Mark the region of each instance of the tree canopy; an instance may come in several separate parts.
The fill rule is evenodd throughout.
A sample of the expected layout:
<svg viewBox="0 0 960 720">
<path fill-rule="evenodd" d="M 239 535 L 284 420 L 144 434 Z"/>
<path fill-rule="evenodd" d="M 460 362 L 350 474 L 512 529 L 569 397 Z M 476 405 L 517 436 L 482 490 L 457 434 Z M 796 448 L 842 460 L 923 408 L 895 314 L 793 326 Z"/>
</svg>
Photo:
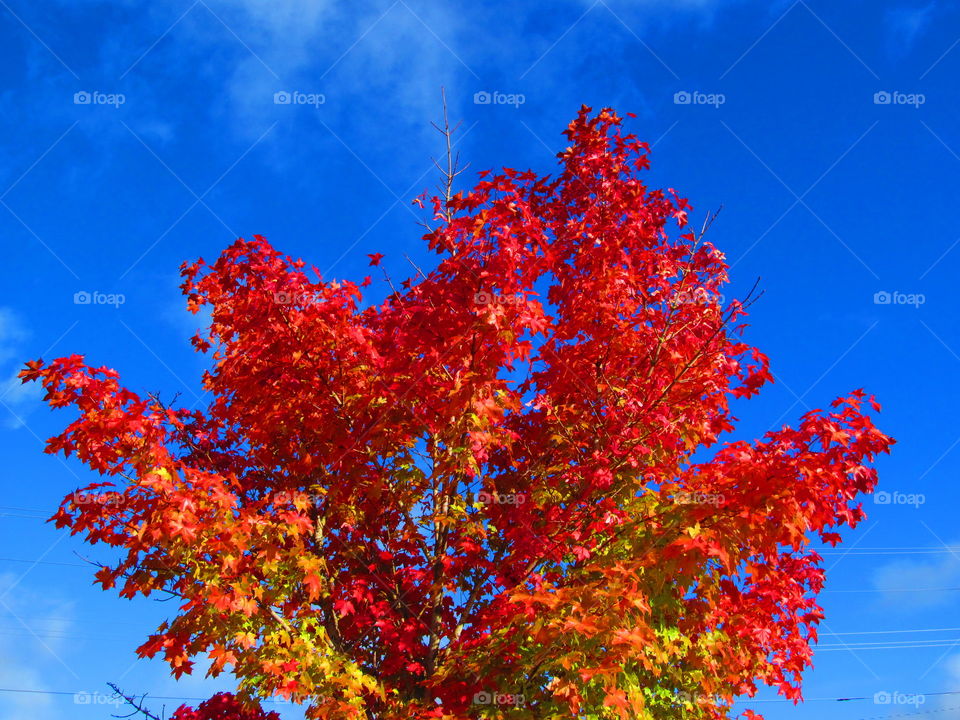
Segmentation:
<svg viewBox="0 0 960 720">
<path fill-rule="evenodd" d="M 720 440 L 735 429 L 731 401 L 754 396 L 771 377 L 766 356 L 743 340 L 747 300 L 723 300 L 728 269 L 722 253 L 688 224 L 689 203 L 674 191 L 647 188 L 648 150 L 612 111 L 583 108 L 565 132 L 569 142 L 552 177 L 509 169 L 483 174 L 471 191 L 417 200 L 431 218 L 424 240 L 438 258 L 375 305 L 363 299 L 369 283 L 327 279 L 257 236 L 236 241 L 213 262 L 184 264 L 182 287 L 191 312 L 210 311 L 211 322 L 192 342 L 211 361 L 202 383 L 211 400 L 204 409 L 180 407 L 125 389 L 114 369 L 88 366 L 81 355 L 29 362 L 22 379 L 42 382 L 51 407 L 71 407 L 80 415 L 48 443 L 47 452 L 76 456 L 104 479 L 63 499 L 55 524 L 120 552 L 96 572 L 96 581 L 126 597 L 158 594 L 176 597 L 176 611 L 139 647 L 140 656 L 163 656 L 177 677 L 191 671 L 195 657 L 207 655 L 212 675 L 231 670 L 240 686 L 176 718 L 267 717 L 257 700 L 279 695 L 305 705 L 310 719 L 728 718 L 733 699 L 766 684 L 797 701 L 822 612 L 817 600 L 825 572 L 810 539 L 837 544 L 840 529 L 863 519 L 858 496 L 872 491 L 878 478 L 870 462 L 894 442 L 874 426 L 864 404 L 877 402 L 858 389 L 753 442 Z"/>
</svg>

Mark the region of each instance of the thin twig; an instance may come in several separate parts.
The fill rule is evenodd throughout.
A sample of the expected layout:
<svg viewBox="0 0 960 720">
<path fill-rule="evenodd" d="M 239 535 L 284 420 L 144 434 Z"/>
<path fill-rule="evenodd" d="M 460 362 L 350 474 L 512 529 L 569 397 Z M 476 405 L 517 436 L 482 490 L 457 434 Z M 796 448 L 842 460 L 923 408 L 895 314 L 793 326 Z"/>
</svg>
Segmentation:
<svg viewBox="0 0 960 720">
<path fill-rule="evenodd" d="M 107 683 L 109 687 L 129 705 L 134 709 L 128 715 L 112 715 L 113 717 L 124 718 L 132 717 L 135 715 L 141 714 L 150 720 L 163 720 L 163 718 L 152 713 L 143 706 L 143 702 L 146 697 L 145 693 L 138 702 L 135 695 L 127 695 L 120 690 L 116 684 L 112 683 Z"/>
<path fill-rule="evenodd" d="M 454 155 L 452 137 L 460 126 L 460 122 L 451 129 L 448 117 L 448 108 L 444 88 L 441 88 L 441 92 L 443 112 L 443 128 L 431 121 L 432 126 L 444 136 L 446 145 L 446 169 L 442 168 L 435 158 L 432 163 L 444 174 L 444 183 L 441 190 L 445 200 L 445 208 L 444 217 L 448 223 L 453 221 L 453 212 L 450 203 L 454 195 L 453 190 L 455 179 L 469 167 L 469 163 L 461 169 L 459 165 L 460 159 L 459 151 Z"/>
</svg>

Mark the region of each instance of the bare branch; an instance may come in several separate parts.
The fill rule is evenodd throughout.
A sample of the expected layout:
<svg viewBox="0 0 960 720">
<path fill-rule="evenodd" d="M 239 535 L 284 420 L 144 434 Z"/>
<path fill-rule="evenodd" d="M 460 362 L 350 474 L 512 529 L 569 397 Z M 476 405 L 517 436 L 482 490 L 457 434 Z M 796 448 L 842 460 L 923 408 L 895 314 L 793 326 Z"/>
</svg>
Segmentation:
<svg viewBox="0 0 960 720">
<path fill-rule="evenodd" d="M 143 706 L 143 702 L 146 698 L 146 694 L 142 695 L 138 702 L 135 695 L 128 695 L 121 691 L 115 683 L 107 683 L 114 693 L 124 700 L 126 704 L 133 708 L 130 713 L 123 715 L 112 715 L 113 717 L 124 718 L 128 718 L 137 715 L 142 715 L 150 720 L 163 720 L 163 717 L 155 715 Z"/>
<path fill-rule="evenodd" d="M 448 108 L 444 88 L 441 88 L 441 92 L 443 112 L 443 127 L 434 122 L 430 124 L 444 136 L 446 147 L 446 169 L 442 168 L 434 158 L 433 163 L 444 175 L 444 183 L 440 190 L 446 202 L 444 217 L 449 224 L 453 218 L 453 212 L 449 205 L 454 195 L 453 188 L 456 177 L 463 173 L 469 165 L 459 168 L 460 157 L 458 152 L 454 155 L 452 138 L 454 133 L 459 129 L 460 123 L 451 128 L 448 116 Z"/>
</svg>

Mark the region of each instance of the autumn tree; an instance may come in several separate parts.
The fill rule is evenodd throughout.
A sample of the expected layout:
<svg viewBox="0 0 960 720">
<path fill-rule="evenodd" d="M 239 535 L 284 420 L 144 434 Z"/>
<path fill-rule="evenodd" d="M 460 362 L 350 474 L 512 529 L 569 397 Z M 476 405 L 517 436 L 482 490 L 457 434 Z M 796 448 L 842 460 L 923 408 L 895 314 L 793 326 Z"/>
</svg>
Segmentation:
<svg viewBox="0 0 960 720">
<path fill-rule="evenodd" d="M 719 440 L 734 429 L 731 400 L 752 397 L 771 378 L 766 356 L 743 341 L 746 300 L 721 301 L 728 271 L 722 252 L 688 226 L 689 203 L 674 192 L 647 188 L 648 150 L 609 109 L 594 115 L 586 106 L 569 126 L 555 177 L 514 170 L 482 174 L 472 191 L 426 199 L 427 244 L 438 258 L 376 305 L 363 300 L 364 282 L 334 281 L 277 251 L 262 236 L 238 240 L 213 263 L 200 260 L 181 268 L 189 310 L 209 310 L 212 323 L 192 343 L 212 360 L 202 385 L 212 399 L 204 410 L 180 407 L 124 389 L 115 370 L 88 366 L 80 355 L 28 363 L 23 381 L 41 381 L 51 407 L 73 407 L 80 415 L 47 445 L 47 452 L 74 455 L 104 478 L 66 498 L 54 518 L 56 525 L 120 552 L 96 572 L 97 582 L 126 596 L 175 596 L 177 609 L 137 650 L 142 657 L 163 656 L 178 678 L 206 654 L 212 675 L 229 669 L 238 681 L 237 695 L 218 696 L 213 709 L 181 708 L 182 718 L 245 717 L 229 703 L 258 718 L 257 700 L 282 695 L 306 706 L 308 718 L 391 720 L 425 718 L 723 718 L 737 695 L 753 695 L 762 683 L 797 701 L 822 612 L 816 600 L 825 576 L 811 539 L 836 544 L 840 526 L 854 527 L 864 516 L 857 498 L 877 483 L 871 461 L 893 443 L 870 422 L 860 389 L 753 442 Z"/>
</svg>

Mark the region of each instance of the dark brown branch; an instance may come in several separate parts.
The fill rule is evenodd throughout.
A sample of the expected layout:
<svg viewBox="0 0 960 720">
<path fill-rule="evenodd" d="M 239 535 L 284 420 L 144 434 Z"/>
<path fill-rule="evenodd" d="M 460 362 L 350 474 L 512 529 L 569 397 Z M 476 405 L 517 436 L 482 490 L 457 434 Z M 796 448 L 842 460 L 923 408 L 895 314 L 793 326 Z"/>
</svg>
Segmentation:
<svg viewBox="0 0 960 720">
<path fill-rule="evenodd" d="M 132 695 L 128 695 L 124 693 L 113 683 L 107 683 L 110 688 L 129 705 L 133 708 L 129 714 L 125 715 L 112 715 L 115 717 L 129 718 L 139 714 L 151 720 L 163 720 L 163 718 L 152 713 L 143 706 L 146 695 L 144 694 L 139 701 Z"/>
<path fill-rule="evenodd" d="M 446 169 L 442 168 L 437 161 L 433 159 L 434 165 L 444 174 L 444 185 L 440 188 L 446 203 L 444 217 L 449 224 L 453 219 L 453 213 L 450 203 L 454 195 L 453 188 L 456 177 L 463 173 L 469 167 L 469 163 L 462 168 L 459 167 L 460 157 L 458 152 L 454 155 L 452 137 L 459 127 L 459 123 L 451 129 L 448 118 L 448 109 L 445 94 L 445 89 L 441 87 L 441 92 L 443 112 L 443 128 L 436 123 L 430 124 L 444 136 L 446 147 Z"/>
</svg>

